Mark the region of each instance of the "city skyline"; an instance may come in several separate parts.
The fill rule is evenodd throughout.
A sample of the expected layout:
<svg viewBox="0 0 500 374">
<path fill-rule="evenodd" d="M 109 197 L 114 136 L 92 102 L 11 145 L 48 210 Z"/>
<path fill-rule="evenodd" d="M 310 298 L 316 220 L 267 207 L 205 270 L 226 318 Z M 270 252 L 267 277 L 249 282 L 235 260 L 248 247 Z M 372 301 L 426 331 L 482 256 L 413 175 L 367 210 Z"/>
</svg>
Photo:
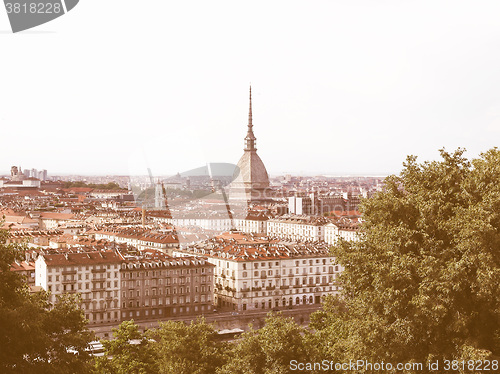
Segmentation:
<svg viewBox="0 0 500 374">
<path fill-rule="evenodd" d="M 214 162 L 237 163 L 243 148 L 247 120 L 248 86 L 252 82 L 254 123 L 258 151 L 270 175 L 385 175 L 398 173 L 407 155 L 416 154 L 420 161 L 438 159 L 440 147 L 451 151 L 463 146 L 472 158 L 496 145 L 500 130 L 499 52 L 496 47 L 500 31 L 495 15 L 500 9 L 496 2 L 460 3 L 455 2 L 406 4 L 394 1 L 341 4 L 322 2 L 304 7 L 299 2 L 197 3 L 196 10 L 186 4 L 158 4 L 156 13 L 114 0 L 101 4 L 82 4 L 75 12 L 31 32 L 15 35 L 0 33 L 4 53 L 17 58 L 3 60 L 0 121 L 10 141 L 5 141 L 0 173 L 7 174 L 12 164 L 49 170 L 49 175 L 147 175 L 147 167 L 156 175 L 170 175 Z M 119 3 L 123 17 L 110 32 L 106 16 L 113 13 Z M 0 15 L 0 30 L 8 27 L 6 14 Z M 32 63 L 34 55 L 51 55 L 37 60 L 37 69 Z M 129 19 L 136 19 L 130 28 Z"/>
</svg>

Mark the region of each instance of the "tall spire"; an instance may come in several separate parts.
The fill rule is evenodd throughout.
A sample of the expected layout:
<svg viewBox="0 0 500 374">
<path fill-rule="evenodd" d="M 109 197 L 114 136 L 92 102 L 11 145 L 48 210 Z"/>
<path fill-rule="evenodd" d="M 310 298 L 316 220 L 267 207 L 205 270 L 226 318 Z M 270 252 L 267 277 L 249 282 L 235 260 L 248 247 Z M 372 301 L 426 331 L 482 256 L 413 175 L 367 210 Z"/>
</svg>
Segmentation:
<svg viewBox="0 0 500 374">
<path fill-rule="evenodd" d="M 249 99 L 249 106 L 248 125 L 248 129 L 247 134 L 245 138 L 245 151 L 255 151 L 256 149 L 255 147 L 256 139 L 253 132 L 252 113 L 252 101 L 251 90 L 251 86 L 250 84 Z"/>
<path fill-rule="evenodd" d="M 250 84 L 249 95 L 249 115 L 248 122 L 249 132 L 253 131 L 252 130 L 253 125 L 252 122 L 252 99 L 251 86 Z"/>
</svg>

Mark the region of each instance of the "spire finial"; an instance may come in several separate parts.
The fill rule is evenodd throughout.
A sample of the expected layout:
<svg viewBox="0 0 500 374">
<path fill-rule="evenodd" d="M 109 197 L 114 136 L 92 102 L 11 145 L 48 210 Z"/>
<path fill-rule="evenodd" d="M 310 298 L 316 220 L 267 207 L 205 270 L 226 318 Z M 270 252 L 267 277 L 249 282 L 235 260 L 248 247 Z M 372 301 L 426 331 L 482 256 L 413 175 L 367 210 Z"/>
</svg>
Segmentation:
<svg viewBox="0 0 500 374">
<path fill-rule="evenodd" d="M 247 134 L 245 138 L 245 150 L 249 150 L 252 151 L 256 150 L 255 145 L 255 141 L 256 139 L 253 133 L 252 112 L 252 101 L 251 90 L 251 86 L 250 84 L 249 97 L 249 106 L 248 125 L 248 129 Z"/>
<path fill-rule="evenodd" d="M 250 84 L 249 95 L 249 116 L 248 123 L 249 131 L 251 131 L 253 126 L 252 121 L 252 97 L 251 86 Z"/>
</svg>

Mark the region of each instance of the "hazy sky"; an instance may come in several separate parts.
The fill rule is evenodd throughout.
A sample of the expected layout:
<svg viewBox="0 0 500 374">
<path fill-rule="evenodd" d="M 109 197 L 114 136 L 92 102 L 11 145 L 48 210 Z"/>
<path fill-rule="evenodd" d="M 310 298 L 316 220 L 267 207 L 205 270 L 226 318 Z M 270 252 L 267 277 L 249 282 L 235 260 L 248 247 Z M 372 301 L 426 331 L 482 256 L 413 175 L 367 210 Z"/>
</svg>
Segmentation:
<svg viewBox="0 0 500 374">
<path fill-rule="evenodd" d="M 242 153 L 248 113 L 248 85 L 252 83 L 254 128 L 259 153 L 271 174 L 384 174 L 398 172 L 407 154 L 415 154 L 423 161 L 437 158 L 439 148 L 466 147 L 470 158 L 498 144 L 500 133 L 500 1 L 313 1 L 207 1 L 81 0 L 79 5 L 63 17 L 25 33 L 11 34 L 6 12 L 0 9 L 0 123 L 2 130 L 0 172 L 8 172 L 11 165 L 49 170 L 49 174 L 144 174 L 149 166 L 155 175 L 180 172 L 212 162 L 237 162 Z"/>
</svg>

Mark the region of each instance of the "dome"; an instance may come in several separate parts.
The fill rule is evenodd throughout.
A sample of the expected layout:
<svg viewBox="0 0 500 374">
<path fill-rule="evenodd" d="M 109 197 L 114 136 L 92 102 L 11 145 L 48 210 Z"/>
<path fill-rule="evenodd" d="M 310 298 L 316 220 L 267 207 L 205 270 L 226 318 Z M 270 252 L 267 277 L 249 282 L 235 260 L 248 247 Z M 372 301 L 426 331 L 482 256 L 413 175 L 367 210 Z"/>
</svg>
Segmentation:
<svg viewBox="0 0 500 374">
<path fill-rule="evenodd" d="M 238 173 L 233 183 L 241 187 L 257 189 L 265 188 L 269 187 L 269 178 L 264 164 L 261 159 L 255 151 L 245 151 L 237 164 L 238 168 L 234 174 Z"/>
</svg>

